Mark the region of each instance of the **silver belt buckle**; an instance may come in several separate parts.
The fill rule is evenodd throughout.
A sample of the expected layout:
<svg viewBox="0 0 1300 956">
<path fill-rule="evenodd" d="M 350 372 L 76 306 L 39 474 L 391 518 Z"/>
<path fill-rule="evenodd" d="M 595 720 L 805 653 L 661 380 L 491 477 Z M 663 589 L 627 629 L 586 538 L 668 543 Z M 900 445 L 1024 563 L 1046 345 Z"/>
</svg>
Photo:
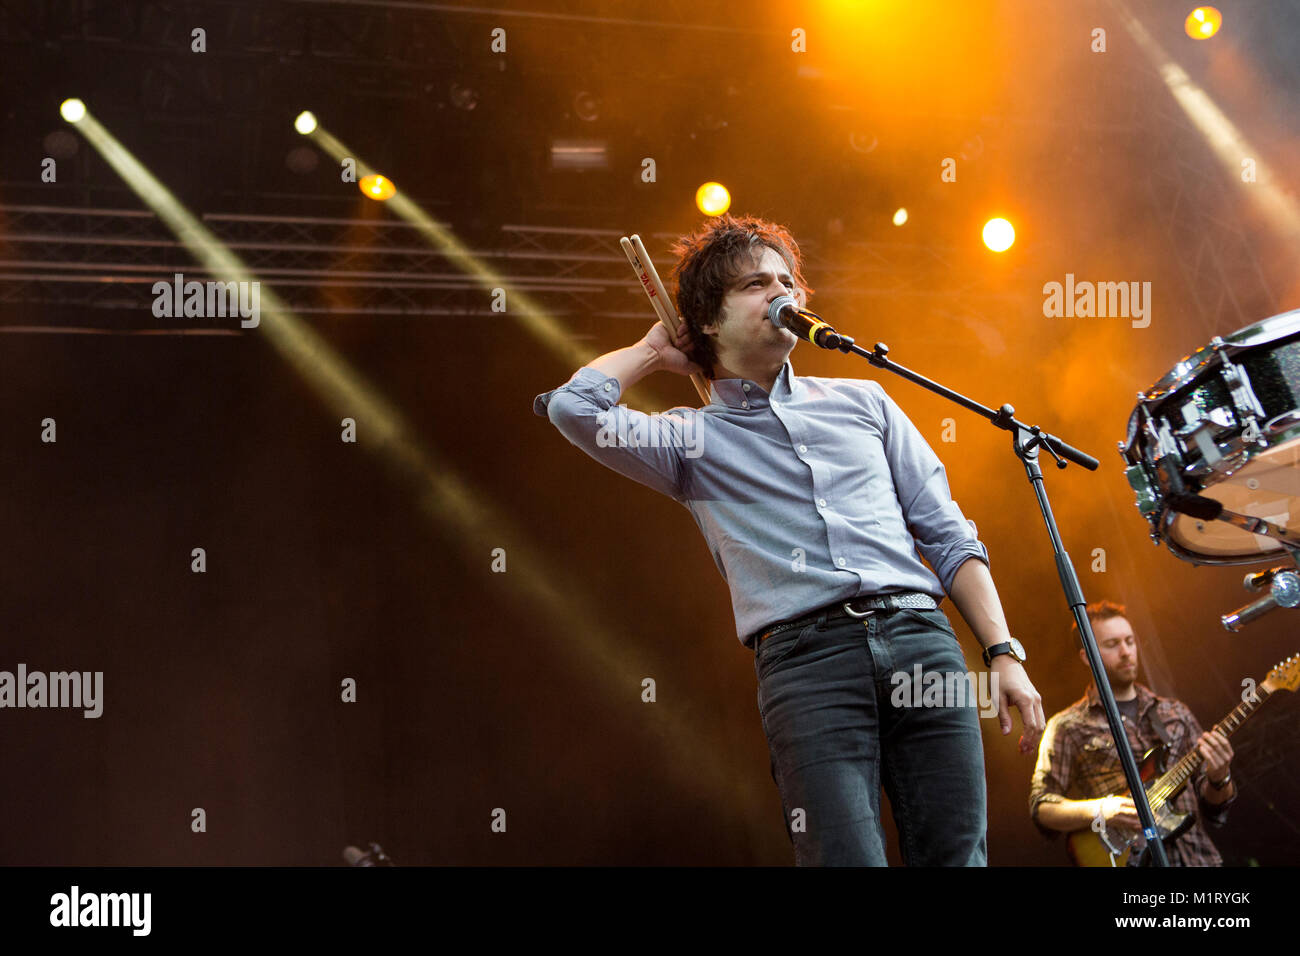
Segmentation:
<svg viewBox="0 0 1300 956">
<path fill-rule="evenodd" d="M 863 619 L 876 612 L 880 608 L 871 608 L 863 612 L 857 612 L 852 609 L 851 602 L 845 602 L 842 606 L 846 614 L 857 619 Z"/>
</svg>

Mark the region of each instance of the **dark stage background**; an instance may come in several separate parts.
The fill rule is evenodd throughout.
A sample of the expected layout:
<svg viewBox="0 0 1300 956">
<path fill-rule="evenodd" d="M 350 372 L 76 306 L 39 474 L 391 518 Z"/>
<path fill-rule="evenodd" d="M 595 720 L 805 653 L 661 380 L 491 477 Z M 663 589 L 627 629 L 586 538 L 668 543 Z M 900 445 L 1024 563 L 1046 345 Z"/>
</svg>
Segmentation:
<svg viewBox="0 0 1300 956">
<path fill-rule="evenodd" d="M 1134 4 L 1146 27 L 1270 165 L 1271 181 L 1244 185 L 1225 168 L 1109 3 L 827 4 L 519 4 L 501 8 L 285 1 L 260 3 L 6 2 L 1 9 L 0 413 L 0 669 L 103 671 L 104 714 L 12 709 L 0 713 L 0 864 L 338 864 L 343 846 L 376 840 L 402 864 L 791 864 L 756 704 L 752 656 L 736 641 L 727 590 L 685 509 L 592 462 L 531 412 L 532 396 L 563 383 L 576 367 L 514 310 L 493 314 L 488 289 L 432 250 L 429 264 L 393 252 L 422 244 L 389 210 L 360 197 L 323 150 L 306 171 L 291 120 L 304 107 L 542 309 L 589 357 L 635 342 L 654 320 L 615 242 L 640 232 L 667 277 L 669 238 L 699 225 L 694 189 L 708 179 L 728 184 L 736 211 L 787 223 L 806 249 L 813 307 L 862 342 L 888 341 L 897 360 L 995 407 L 1004 402 L 1102 460 L 1099 471 L 1046 469 L 1055 510 L 1088 598 L 1126 602 L 1143 647 L 1143 680 L 1186 701 L 1207 728 L 1240 700 L 1241 682 L 1300 650 L 1295 615 L 1280 611 L 1232 636 L 1217 617 L 1245 601 L 1240 570 L 1191 566 L 1152 546 L 1115 452 L 1137 393 L 1210 338 L 1300 305 L 1295 235 L 1280 234 L 1251 188 L 1296 203 L 1300 13 L 1294 3 L 1224 3 L 1224 34 L 1199 45 L 1182 34 L 1185 4 Z M 198 267 L 182 247 L 137 245 L 133 260 L 112 239 L 175 241 L 156 219 L 127 226 L 90 210 L 148 210 L 83 137 L 42 183 L 41 158 L 68 151 L 58 104 L 79 95 L 101 123 L 194 213 L 264 217 L 262 231 L 212 223 L 323 344 L 316 358 L 339 363 L 401 416 L 427 467 L 393 462 L 399 445 L 359 410 L 355 445 L 339 441 L 348 401 L 321 390 L 259 328 L 151 315 L 149 284 Z M 899 379 L 802 346 L 791 357 L 798 374 L 881 379 L 945 461 L 955 499 L 978 525 L 1008 616 L 1049 714 L 1078 699 L 1087 684 L 1033 495 L 1002 433 Z M 1217 842 L 1229 864 L 1300 862 L 1297 701 L 1283 693 L 1234 739 L 1241 796 Z M 1032 762 L 985 720 L 991 864 L 1062 864 L 1064 849 L 1039 837 L 1026 816 Z M 1043 283 L 1078 279 L 1151 282 L 1152 323 L 1044 317 Z M 551 168 L 551 140 L 568 136 L 604 142 L 607 167 L 581 172 Z M 626 395 L 646 411 L 698 402 L 686 379 L 657 375 Z M 989 215 L 1012 218 L 1018 242 L 1000 257 L 978 241 Z M 976 642 L 948 604 L 973 666 Z M 446 277 L 422 289 L 392 290 L 433 272 Z M 207 53 L 190 51 L 193 27 L 207 29 Z M 57 443 L 40 441 L 44 418 L 57 420 Z M 956 158 L 957 181 L 940 181 L 942 159 Z M 189 570 L 194 547 L 206 549 L 206 573 Z M 641 702 L 643 677 L 657 681 L 657 702 Z M 1095 27 L 1107 30 L 1106 53 L 1089 50 Z M 790 51 L 794 28 L 806 30 L 807 53 Z M 495 27 L 508 33 L 506 53 L 489 49 Z M 656 159 L 657 181 L 642 182 L 642 158 Z M 190 831 L 195 807 L 207 811 L 207 832 Z M 339 700 L 344 679 L 357 681 L 356 703 Z"/>
</svg>

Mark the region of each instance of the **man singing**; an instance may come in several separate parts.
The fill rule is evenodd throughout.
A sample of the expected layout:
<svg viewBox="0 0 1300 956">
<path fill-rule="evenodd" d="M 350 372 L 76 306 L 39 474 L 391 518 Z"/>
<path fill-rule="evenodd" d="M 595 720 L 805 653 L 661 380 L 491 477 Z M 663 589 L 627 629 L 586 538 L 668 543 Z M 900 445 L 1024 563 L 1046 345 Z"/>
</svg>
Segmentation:
<svg viewBox="0 0 1300 956">
<path fill-rule="evenodd" d="M 1025 649 L 1011 637 L 977 532 L 951 498 L 944 467 L 920 434 L 880 385 L 868 380 L 796 377 L 788 359 L 797 337 L 767 320 L 769 302 L 786 293 L 806 305 L 800 250 L 787 229 L 759 219 L 723 216 L 677 244 L 676 301 L 683 323 L 676 337 L 658 322 L 638 343 L 596 358 L 562 386 L 535 398 L 534 409 L 595 460 L 683 504 L 696 521 L 730 590 L 739 640 L 754 651 L 759 709 L 797 865 L 887 865 L 879 802 L 882 784 L 897 822 L 902 856 L 908 865 L 986 865 L 986 804 L 981 737 L 975 709 L 946 698 L 896 707 L 890 691 L 917 673 L 967 674 L 956 635 L 937 603 L 948 594 L 985 650 L 1003 734 L 1011 733 L 1013 705 L 1022 718 L 1021 753 L 1032 752 L 1045 724 L 1041 702 L 1022 665 Z M 711 379 L 710 404 L 649 415 L 616 404 L 623 391 L 656 370 Z"/>
</svg>

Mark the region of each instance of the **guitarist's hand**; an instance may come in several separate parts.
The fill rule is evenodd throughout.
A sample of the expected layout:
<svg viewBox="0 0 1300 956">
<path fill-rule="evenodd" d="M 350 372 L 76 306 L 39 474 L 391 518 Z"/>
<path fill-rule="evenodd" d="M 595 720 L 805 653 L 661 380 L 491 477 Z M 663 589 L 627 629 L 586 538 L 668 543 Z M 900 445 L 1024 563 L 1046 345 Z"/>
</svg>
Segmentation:
<svg viewBox="0 0 1300 956">
<path fill-rule="evenodd" d="M 1198 742 L 1198 748 L 1205 760 L 1205 768 L 1208 779 L 1212 781 L 1221 781 L 1228 776 L 1233 753 L 1231 746 L 1226 737 L 1220 731 L 1212 730 L 1201 735 Z"/>
<path fill-rule="evenodd" d="M 993 659 L 991 671 L 997 678 L 998 704 L 998 717 L 1001 730 L 1004 736 L 1012 731 L 1012 720 L 1010 708 L 1014 706 L 1020 713 L 1024 730 L 1019 742 L 1019 750 L 1022 754 L 1034 752 L 1046 725 L 1041 697 L 1030 681 L 1024 667 L 1009 654 L 1003 654 Z"/>
<path fill-rule="evenodd" d="M 1100 799 L 1099 803 L 1103 818 L 1108 826 L 1114 825 L 1119 827 L 1140 831 L 1141 827 L 1133 799 L 1127 797 L 1109 796 Z"/>
</svg>

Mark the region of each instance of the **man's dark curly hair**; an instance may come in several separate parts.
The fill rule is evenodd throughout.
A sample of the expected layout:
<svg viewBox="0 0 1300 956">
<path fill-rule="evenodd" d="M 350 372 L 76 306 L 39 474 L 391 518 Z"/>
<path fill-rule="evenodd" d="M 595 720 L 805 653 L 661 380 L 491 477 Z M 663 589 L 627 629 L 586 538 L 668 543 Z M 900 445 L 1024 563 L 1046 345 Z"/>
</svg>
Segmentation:
<svg viewBox="0 0 1300 956">
<path fill-rule="evenodd" d="M 692 361 L 701 366 L 709 379 L 714 378 L 717 357 L 714 340 L 699 329 L 716 320 L 728 288 L 761 254 L 760 246 L 766 246 L 780 254 L 797 285 L 807 296 L 812 294 L 802 275 L 802 255 L 791 233 L 784 227 L 759 218 L 724 215 L 709 220 L 694 234 L 682 237 L 671 249 L 679 260 L 672 273 L 677 285 L 675 296 L 677 310 L 692 336 Z"/>
</svg>

